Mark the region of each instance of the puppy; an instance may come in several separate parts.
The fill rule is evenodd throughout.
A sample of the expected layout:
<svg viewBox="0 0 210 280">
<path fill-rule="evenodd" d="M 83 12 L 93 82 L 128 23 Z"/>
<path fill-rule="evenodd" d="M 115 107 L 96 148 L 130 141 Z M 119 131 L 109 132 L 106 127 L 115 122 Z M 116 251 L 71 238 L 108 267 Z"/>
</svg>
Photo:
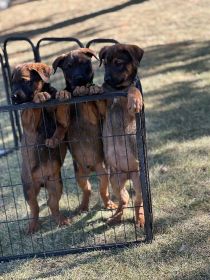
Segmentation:
<svg viewBox="0 0 210 280">
<path fill-rule="evenodd" d="M 103 135 L 103 139 L 104 151 L 106 162 L 110 169 L 110 181 L 114 192 L 119 201 L 118 209 L 114 215 L 109 219 L 108 223 L 112 224 L 120 221 L 122 217 L 124 208 L 128 206 L 129 196 L 125 186 L 127 179 L 131 179 L 135 190 L 135 207 L 136 223 L 143 228 L 144 224 L 144 214 L 140 180 L 139 175 L 139 164 L 137 155 L 136 136 L 136 128 L 135 113 L 140 111 L 143 105 L 142 95 L 138 89 L 134 86 L 134 80 L 137 73 L 137 69 L 143 55 L 143 50 L 134 45 L 117 44 L 109 47 L 103 47 L 99 53 L 99 58 L 102 64 L 102 60 L 103 62 L 105 70 L 103 89 L 105 92 L 120 91 L 128 91 L 127 97 L 117 97 L 112 100 L 102 102 L 98 102 L 100 111 L 104 116 Z"/>
<path fill-rule="evenodd" d="M 69 148 L 73 158 L 76 179 L 78 184 L 82 190 L 83 194 L 82 200 L 78 210 L 81 211 L 87 211 L 89 206 L 89 200 L 91 193 L 91 185 L 88 179 L 91 172 L 96 172 L 100 180 L 100 192 L 105 208 L 111 209 L 117 206 L 109 199 L 108 184 L 108 177 L 104 162 L 103 146 L 101 138 L 102 134 L 102 130 L 100 126 L 100 116 L 95 102 L 86 102 L 84 103 L 79 103 L 71 106 L 70 125 L 68 131 L 68 138 Z M 93 79 L 93 71 L 91 61 L 92 56 L 97 58 L 93 51 L 87 48 L 82 48 L 70 52 L 56 58 L 53 64 L 54 72 L 59 66 L 62 70 L 66 81 L 66 90 L 76 95 L 79 95 L 80 91 L 84 93 L 86 88 L 92 94 L 97 93 L 97 87 L 91 86 Z"/>
<path fill-rule="evenodd" d="M 57 224 L 60 225 L 68 224 L 69 220 L 60 214 L 59 207 L 59 202 L 62 192 L 61 169 L 67 150 L 66 144 L 60 142 L 63 140 L 69 124 L 69 105 L 59 105 L 59 106 L 40 108 L 34 108 L 24 109 L 21 113 L 21 117 L 23 132 L 21 141 L 22 169 L 21 176 L 25 198 L 30 208 L 31 214 L 31 218 L 28 229 L 28 233 L 33 233 L 37 231 L 39 227 L 38 219 L 39 215 L 39 208 L 37 198 L 41 187 L 46 187 L 48 194 L 48 205 Z M 17 104 L 28 102 L 42 103 L 52 98 L 55 98 L 56 90 L 48 84 L 52 68 L 43 63 L 25 63 L 17 66 L 12 75 L 12 101 Z"/>
</svg>

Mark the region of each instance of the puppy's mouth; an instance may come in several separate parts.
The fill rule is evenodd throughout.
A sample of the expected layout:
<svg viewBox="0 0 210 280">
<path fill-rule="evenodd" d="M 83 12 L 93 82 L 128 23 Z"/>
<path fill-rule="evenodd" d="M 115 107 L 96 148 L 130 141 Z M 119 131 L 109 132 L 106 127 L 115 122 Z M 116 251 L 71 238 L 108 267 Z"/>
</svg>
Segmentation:
<svg viewBox="0 0 210 280">
<path fill-rule="evenodd" d="M 84 86 L 90 82 L 88 78 L 87 80 L 85 77 L 80 76 L 80 77 L 73 78 L 72 81 L 72 86 L 75 86 L 73 87 L 78 86 Z"/>
<path fill-rule="evenodd" d="M 104 83 L 114 88 L 119 89 L 123 89 L 129 86 L 131 83 L 130 81 L 126 81 L 123 79 L 116 79 L 118 80 L 113 79 L 111 77 L 105 78 L 104 82 L 106 82 Z"/>
</svg>

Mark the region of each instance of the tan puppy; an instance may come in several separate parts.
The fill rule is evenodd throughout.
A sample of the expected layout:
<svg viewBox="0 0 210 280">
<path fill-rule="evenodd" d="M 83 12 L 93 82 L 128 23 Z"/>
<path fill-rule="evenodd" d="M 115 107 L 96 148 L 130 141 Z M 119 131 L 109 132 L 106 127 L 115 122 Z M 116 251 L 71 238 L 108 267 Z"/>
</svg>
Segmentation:
<svg viewBox="0 0 210 280">
<path fill-rule="evenodd" d="M 103 136 L 104 151 L 106 162 L 110 169 L 110 179 L 113 190 L 119 202 L 119 205 L 117 210 L 113 217 L 109 219 L 109 223 L 115 223 L 120 221 L 122 217 L 124 208 L 128 206 L 129 196 L 125 186 L 126 181 L 131 178 L 136 194 L 135 203 L 136 223 L 140 226 L 144 227 L 144 214 L 140 180 L 139 175 L 139 164 L 137 155 L 136 136 L 136 128 L 135 113 L 141 110 L 143 103 L 141 94 L 134 84 L 134 80 L 137 73 L 137 68 L 143 56 L 143 50 L 134 45 L 117 44 L 109 47 L 103 47 L 99 54 L 100 61 L 104 63 L 105 71 L 103 88 L 105 92 L 120 91 L 128 91 L 128 97 L 119 97 L 103 102 L 98 102 L 100 112 L 104 115 Z"/>
</svg>

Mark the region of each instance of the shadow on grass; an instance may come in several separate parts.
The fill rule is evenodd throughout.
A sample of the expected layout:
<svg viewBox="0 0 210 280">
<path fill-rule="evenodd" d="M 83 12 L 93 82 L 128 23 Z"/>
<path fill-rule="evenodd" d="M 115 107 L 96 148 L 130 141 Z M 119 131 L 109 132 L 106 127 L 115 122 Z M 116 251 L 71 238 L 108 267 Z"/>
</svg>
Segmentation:
<svg viewBox="0 0 210 280">
<path fill-rule="evenodd" d="M 99 16 L 118 11 L 132 5 L 137 5 L 143 2 L 148 1 L 146 0 L 131 0 L 124 3 L 105 9 L 101 10 L 88 14 L 70 19 L 53 24 L 47 27 L 38 28 L 35 30 L 12 32 L 5 35 L 1 35 L 0 38 L 0 42 L 4 41 L 6 37 L 12 36 L 16 36 L 20 35 L 22 36 L 33 37 L 33 36 L 42 34 L 69 26 L 74 24 L 81 23 L 89 19 L 91 19 Z"/>
<path fill-rule="evenodd" d="M 149 117 L 149 128 L 150 138 L 155 141 L 151 144 L 154 146 L 169 141 L 184 141 L 199 138 L 209 134 L 210 121 L 209 114 L 210 95 L 207 87 L 202 87 L 198 76 L 192 81 L 185 81 L 172 83 L 146 93 L 149 98 L 158 98 L 157 106 L 152 109 L 145 110 Z M 145 76 L 149 76 L 171 72 L 178 70 L 194 72 L 203 72 L 209 70 L 208 51 L 209 41 L 197 43 L 193 42 L 173 44 L 173 50 L 170 45 L 162 46 L 161 51 L 159 46 L 156 46 L 147 52 L 148 56 L 151 55 L 147 65 L 143 65 Z M 189 244 L 191 251 L 196 250 L 197 246 L 202 246 L 207 240 L 210 234 L 209 230 L 203 230 L 200 234 L 194 233 L 193 227 L 185 232 L 181 239 L 177 238 L 166 245 L 161 245 L 157 255 L 155 249 L 151 253 L 147 253 L 148 265 L 153 261 L 157 262 L 162 261 L 166 266 L 169 261 L 173 261 L 178 257 L 185 256 L 185 252 L 180 251 L 182 244 Z M 155 231 L 156 235 L 167 233 L 168 229 L 176 228 L 176 224 L 184 224 L 189 218 L 186 210 L 184 215 L 177 217 L 172 215 L 155 220 Z M 67 268 L 70 269 L 87 264 L 93 263 L 97 260 L 102 262 L 104 257 L 101 253 L 97 253 L 93 256 L 87 255 L 80 259 L 79 256 L 75 262 L 68 264 Z M 198 277 L 206 277 L 206 270 L 208 263 L 206 267 L 197 272 L 192 270 L 189 275 L 180 275 L 173 279 L 178 279 L 182 276 L 182 279 L 199 279 Z M 75 223 L 75 227 L 81 229 L 84 224 L 95 217 L 94 211 L 82 217 Z M 32 279 L 60 274 L 64 268 L 62 265 L 59 269 L 53 268 L 48 272 L 39 273 Z M 153 158 L 155 163 L 161 159 L 164 161 L 171 161 L 170 154 L 176 151 L 171 150 L 164 153 Z M 119 262 L 126 262 L 121 255 L 124 250 L 113 250 L 105 254 L 105 258 L 117 255 Z M 96 228 L 91 228 L 90 232 L 101 234 L 107 229 L 104 226 L 99 224 Z M 67 236 L 71 233 L 66 227 L 61 233 Z M 172 66 L 167 64 L 180 62 L 179 61 L 183 62 L 181 66 Z M 128 264 L 135 269 L 137 264 Z M 192 57 L 195 61 L 193 62 L 189 61 Z M 6 269 L 3 273 L 7 273 Z"/>
<path fill-rule="evenodd" d="M 48 271 L 40 272 L 34 274 L 33 277 L 29 277 L 29 279 L 37 279 L 51 276 L 51 275 L 55 276 L 62 275 L 64 270 L 71 270 L 88 265 L 89 266 L 98 263 L 103 263 L 103 261 L 109 262 L 109 258 L 112 258 L 112 262 L 117 260 L 118 264 L 125 267 L 129 265 L 129 269 L 136 271 L 140 270 L 142 265 L 142 260 L 144 263 L 143 268 L 145 264 L 149 266 L 154 265 L 158 266 L 158 264 L 165 267 L 169 266 L 173 263 L 190 257 L 193 262 L 193 254 L 198 248 L 204 246 L 209 238 L 210 233 L 209 229 L 204 229 L 198 234 L 194 232 L 194 227 L 187 228 L 183 234 L 183 231 L 179 239 L 174 239 L 166 244 L 160 244 L 157 248 L 156 246 L 151 251 L 152 245 L 147 245 L 151 249 L 144 248 L 142 252 L 140 246 L 137 253 L 136 249 L 134 253 L 128 260 L 129 251 L 132 247 L 121 249 L 110 250 L 105 252 L 97 251 L 94 253 L 76 255 L 71 259 L 65 260 L 65 258 L 58 258 L 56 257 L 45 262 L 46 268 L 49 267 Z M 209 273 L 209 263 L 204 261 L 209 257 L 207 255 L 204 260 L 203 265 L 200 269 L 192 270 L 184 271 L 180 270 L 176 273 L 176 277 L 168 278 L 166 279 L 208 279 Z M 1 275 L 12 272 L 14 269 L 18 269 L 28 260 L 23 260 L 15 266 L 13 265 L 5 265 Z M 141 252 L 141 262 L 134 260 Z M 195 261 L 202 256 L 197 253 Z M 172 230 L 174 225 L 170 225 Z M 183 220 L 184 224 L 187 220 Z"/>
<path fill-rule="evenodd" d="M 198 86 L 198 80 L 191 81 L 177 82 L 163 87 L 154 91 L 147 92 L 148 97 L 162 95 L 158 102 L 157 106 L 154 106 L 154 109 L 149 109 L 145 112 L 148 114 L 149 118 L 150 133 L 158 133 L 158 142 L 174 140 L 180 141 L 184 140 L 195 139 L 204 136 L 209 135 L 210 120 L 209 116 L 209 110 L 210 98 L 209 89 Z"/>
<path fill-rule="evenodd" d="M 210 70 L 210 51 L 209 53 L 210 45 L 210 40 L 202 41 L 195 41 L 186 41 L 178 42 L 170 44 L 158 45 L 152 46 L 145 50 L 145 52 L 140 69 L 144 70 L 144 77 L 148 77 L 159 74 L 164 74 L 168 72 L 179 71 L 181 70 L 185 72 L 194 72 L 198 73 Z"/>
</svg>

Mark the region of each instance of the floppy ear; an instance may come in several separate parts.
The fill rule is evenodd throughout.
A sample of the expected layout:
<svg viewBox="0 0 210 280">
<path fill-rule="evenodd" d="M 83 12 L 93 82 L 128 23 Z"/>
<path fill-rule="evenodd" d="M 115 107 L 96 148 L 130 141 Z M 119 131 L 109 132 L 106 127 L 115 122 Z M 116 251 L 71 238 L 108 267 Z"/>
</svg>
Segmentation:
<svg viewBox="0 0 210 280">
<path fill-rule="evenodd" d="M 100 64 L 99 66 L 101 66 L 102 62 L 106 55 L 107 51 L 109 48 L 109 46 L 107 46 L 103 47 L 99 52 L 99 56 Z"/>
<path fill-rule="evenodd" d="M 43 63 L 34 63 L 31 68 L 30 70 L 35 71 L 38 73 L 41 78 L 45 83 L 49 83 L 50 79 L 50 75 L 52 74 L 52 68 L 49 66 Z"/>
<path fill-rule="evenodd" d="M 144 53 L 143 49 L 142 49 L 139 47 L 135 45 L 127 45 L 127 48 L 126 48 L 129 53 L 131 56 L 134 62 L 138 65 L 139 65 Z"/>
<path fill-rule="evenodd" d="M 86 55 L 91 58 L 94 56 L 98 61 L 98 58 L 93 50 L 92 50 L 88 48 L 80 48 L 79 50 Z"/>
<path fill-rule="evenodd" d="M 52 65 L 54 72 L 55 73 L 57 69 L 57 67 L 60 67 L 61 69 L 62 65 L 62 64 L 67 55 L 65 54 L 61 54 L 63 55 L 58 56 L 54 61 Z"/>
</svg>

